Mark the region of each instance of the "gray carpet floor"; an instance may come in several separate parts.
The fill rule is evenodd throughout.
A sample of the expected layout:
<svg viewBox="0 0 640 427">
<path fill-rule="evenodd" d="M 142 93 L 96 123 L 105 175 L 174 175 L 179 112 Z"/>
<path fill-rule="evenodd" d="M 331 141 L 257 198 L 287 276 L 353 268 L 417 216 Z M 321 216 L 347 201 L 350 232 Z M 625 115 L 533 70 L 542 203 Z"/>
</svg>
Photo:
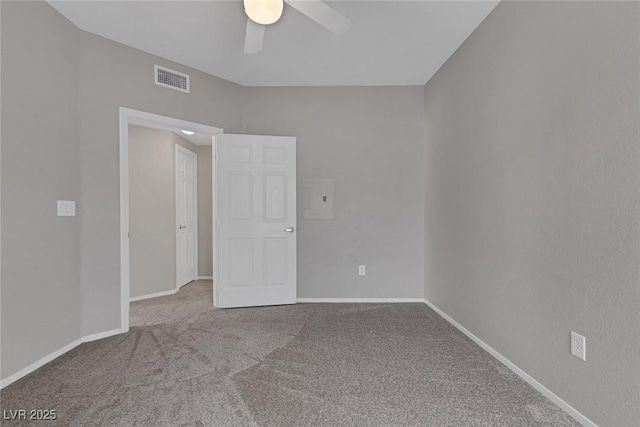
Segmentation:
<svg viewBox="0 0 640 427">
<path fill-rule="evenodd" d="M 204 312 L 213 310 L 213 284 L 211 280 L 199 280 L 190 283 L 184 286 L 174 295 L 138 301 L 130 303 L 130 327 L 139 326 L 146 326 L 183 319 L 185 317 Z"/>
<path fill-rule="evenodd" d="M 175 295 L 131 304 L 132 327 L 129 333 L 83 344 L 1 391 L 1 409 L 57 409 L 56 422 L 41 422 L 37 425 L 90 426 L 397 426 L 567 426 L 579 424 L 423 304 L 314 304 L 223 310 L 211 308 L 211 282 L 193 282 Z M 18 425 L 26 423 L 3 421 L 2 425 Z"/>
</svg>

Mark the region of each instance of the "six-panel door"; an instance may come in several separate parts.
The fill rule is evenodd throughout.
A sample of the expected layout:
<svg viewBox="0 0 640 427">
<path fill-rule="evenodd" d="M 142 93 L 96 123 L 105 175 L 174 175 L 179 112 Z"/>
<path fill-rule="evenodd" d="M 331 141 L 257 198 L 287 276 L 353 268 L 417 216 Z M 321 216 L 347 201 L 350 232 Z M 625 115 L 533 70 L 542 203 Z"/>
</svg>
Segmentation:
<svg viewBox="0 0 640 427">
<path fill-rule="evenodd" d="M 217 266 L 215 289 L 215 306 L 220 307 L 232 307 L 293 304 L 296 300 L 296 142 L 294 137 L 281 137 L 225 134 L 216 137 L 217 164 L 216 162 L 218 227 Z"/>
<path fill-rule="evenodd" d="M 197 265 L 196 261 L 197 251 L 197 168 L 197 156 L 192 152 L 176 144 L 175 154 L 176 158 L 176 276 L 176 286 L 180 287 L 196 279 L 197 273 Z"/>
</svg>

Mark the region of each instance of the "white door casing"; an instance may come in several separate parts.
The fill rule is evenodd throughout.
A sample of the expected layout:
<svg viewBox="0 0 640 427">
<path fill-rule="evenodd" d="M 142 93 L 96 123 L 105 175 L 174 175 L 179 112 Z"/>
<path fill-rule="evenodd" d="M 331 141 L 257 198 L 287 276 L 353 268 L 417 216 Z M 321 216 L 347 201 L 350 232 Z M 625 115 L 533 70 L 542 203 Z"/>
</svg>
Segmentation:
<svg viewBox="0 0 640 427">
<path fill-rule="evenodd" d="M 176 184 L 175 188 L 176 210 L 176 287 L 178 288 L 196 279 L 197 273 L 197 247 L 198 243 L 197 236 L 197 155 L 184 147 L 175 145 L 175 170 Z"/>
<path fill-rule="evenodd" d="M 120 260 L 120 333 L 129 331 L 130 278 L 130 252 L 129 229 L 129 177 L 128 173 L 129 165 L 128 152 L 129 144 L 128 126 L 132 124 L 163 129 L 189 129 L 205 135 L 217 135 L 222 133 L 224 129 L 202 124 L 178 119 L 123 107 L 119 107 L 119 175 L 120 181 L 119 185 L 120 191 Z M 211 163 L 214 168 L 215 163 Z M 216 238 L 214 234 L 214 243 Z"/>
<path fill-rule="evenodd" d="M 216 161 L 217 239 L 214 293 L 214 305 L 221 308 L 291 304 L 296 303 L 296 139 L 292 137 L 223 134 L 216 136 Z"/>
</svg>

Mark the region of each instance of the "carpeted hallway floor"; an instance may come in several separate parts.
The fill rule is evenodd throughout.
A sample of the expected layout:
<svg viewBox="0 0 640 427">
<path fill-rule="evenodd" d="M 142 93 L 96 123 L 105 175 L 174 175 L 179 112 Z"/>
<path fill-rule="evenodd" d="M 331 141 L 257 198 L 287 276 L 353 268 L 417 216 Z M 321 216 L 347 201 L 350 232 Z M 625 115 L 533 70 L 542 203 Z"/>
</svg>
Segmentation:
<svg viewBox="0 0 640 427">
<path fill-rule="evenodd" d="M 214 310 L 212 306 L 213 302 L 213 284 L 211 280 L 197 280 L 184 286 L 174 295 L 138 301 L 130 303 L 130 327 L 139 326 L 147 326 L 182 319 L 183 317 Z"/>
<path fill-rule="evenodd" d="M 184 287 L 178 294 L 132 304 L 132 322 L 138 324 L 125 334 L 84 344 L 1 391 L 1 409 L 57 409 L 58 419 L 54 422 L 41 422 L 37 425 L 88 426 L 307 426 L 311 425 L 332 426 L 356 425 L 487 426 L 559 426 L 578 425 L 575 421 L 423 304 L 300 304 L 292 306 L 222 310 L 211 308 L 211 282 L 196 282 Z M 5 420 L 2 425 L 20 425 Z"/>
</svg>

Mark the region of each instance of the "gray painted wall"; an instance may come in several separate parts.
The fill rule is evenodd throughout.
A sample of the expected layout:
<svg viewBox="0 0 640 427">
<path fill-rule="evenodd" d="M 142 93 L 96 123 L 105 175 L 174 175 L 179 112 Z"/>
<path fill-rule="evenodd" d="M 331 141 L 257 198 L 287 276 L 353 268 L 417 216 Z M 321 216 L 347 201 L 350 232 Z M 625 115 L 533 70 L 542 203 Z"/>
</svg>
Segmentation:
<svg viewBox="0 0 640 427">
<path fill-rule="evenodd" d="M 79 30 L 45 2 L 2 2 L 2 145 L 2 280 L 2 365 L 0 375 L 5 378 L 81 337 L 118 328 L 120 323 L 119 166 L 118 109 L 122 106 L 220 127 L 230 132 L 242 132 L 243 87 Z M 192 93 L 188 95 L 154 85 L 151 76 L 154 63 L 191 74 Z M 56 199 L 77 200 L 77 216 L 73 218 L 56 218 Z"/>
<path fill-rule="evenodd" d="M 640 417 L 640 359 L 640 289 L 638 285 L 640 176 L 640 4 L 634 2 L 502 2 L 425 87 L 426 131 L 425 164 L 425 297 L 586 416 L 601 426 L 636 426 Z M 569 354 L 569 331 L 586 335 L 586 363 Z"/>
<path fill-rule="evenodd" d="M 0 375 L 4 378 L 78 338 L 80 330 L 79 240 L 80 222 L 84 214 L 82 206 L 78 206 L 78 217 L 56 217 L 56 200 L 80 200 L 77 121 L 79 34 L 75 27 L 48 5 L 28 2 L 19 5 L 2 1 L 0 6 L 2 10 L 2 103 L 1 224 L 2 246 L 1 335 L 2 363 Z"/>
<path fill-rule="evenodd" d="M 176 289 L 176 252 L 175 161 L 175 146 L 180 145 L 198 155 L 198 194 L 209 195 L 207 199 L 198 203 L 198 221 L 200 226 L 200 217 L 211 218 L 211 192 L 212 192 L 210 147 L 208 147 L 208 168 L 206 159 L 201 161 L 199 147 L 170 131 L 139 126 L 129 125 L 129 193 L 130 237 L 130 297 L 137 297 Z M 211 227 L 199 228 L 198 233 L 199 246 L 211 245 Z M 210 275 L 211 260 L 205 265 L 199 267 L 198 276 Z M 211 257 L 211 246 L 201 258 Z M 200 169 L 201 164 L 205 166 L 204 171 Z"/>
<path fill-rule="evenodd" d="M 246 88 L 245 133 L 297 136 L 298 204 L 298 297 L 354 298 L 399 297 L 423 298 L 423 211 L 424 207 L 423 166 L 423 87 L 300 88 Z M 334 220 L 303 220 L 302 215 L 302 183 L 304 177 L 319 177 L 334 178 Z M 367 276 L 358 276 L 358 264 L 367 264 Z"/>
<path fill-rule="evenodd" d="M 198 169 L 198 232 L 199 236 L 198 245 L 198 266 L 199 276 L 207 277 L 213 275 L 213 258 L 212 211 L 213 207 L 212 200 L 212 146 L 197 146 L 198 161 L 197 165 Z"/>
<path fill-rule="evenodd" d="M 222 128 L 227 132 L 242 132 L 242 108 L 244 87 L 185 67 L 85 32 L 80 32 L 80 134 L 82 142 L 81 157 L 82 204 L 85 214 L 81 222 L 82 232 L 81 238 L 82 258 L 80 278 L 83 292 L 82 309 L 83 335 L 120 327 L 119 172 L 118 108 L 122 106 Z M 154 85 L 152 78 L 154 63 L 191 74 L 191 94 L 186 94 Z"/>
</svg>

